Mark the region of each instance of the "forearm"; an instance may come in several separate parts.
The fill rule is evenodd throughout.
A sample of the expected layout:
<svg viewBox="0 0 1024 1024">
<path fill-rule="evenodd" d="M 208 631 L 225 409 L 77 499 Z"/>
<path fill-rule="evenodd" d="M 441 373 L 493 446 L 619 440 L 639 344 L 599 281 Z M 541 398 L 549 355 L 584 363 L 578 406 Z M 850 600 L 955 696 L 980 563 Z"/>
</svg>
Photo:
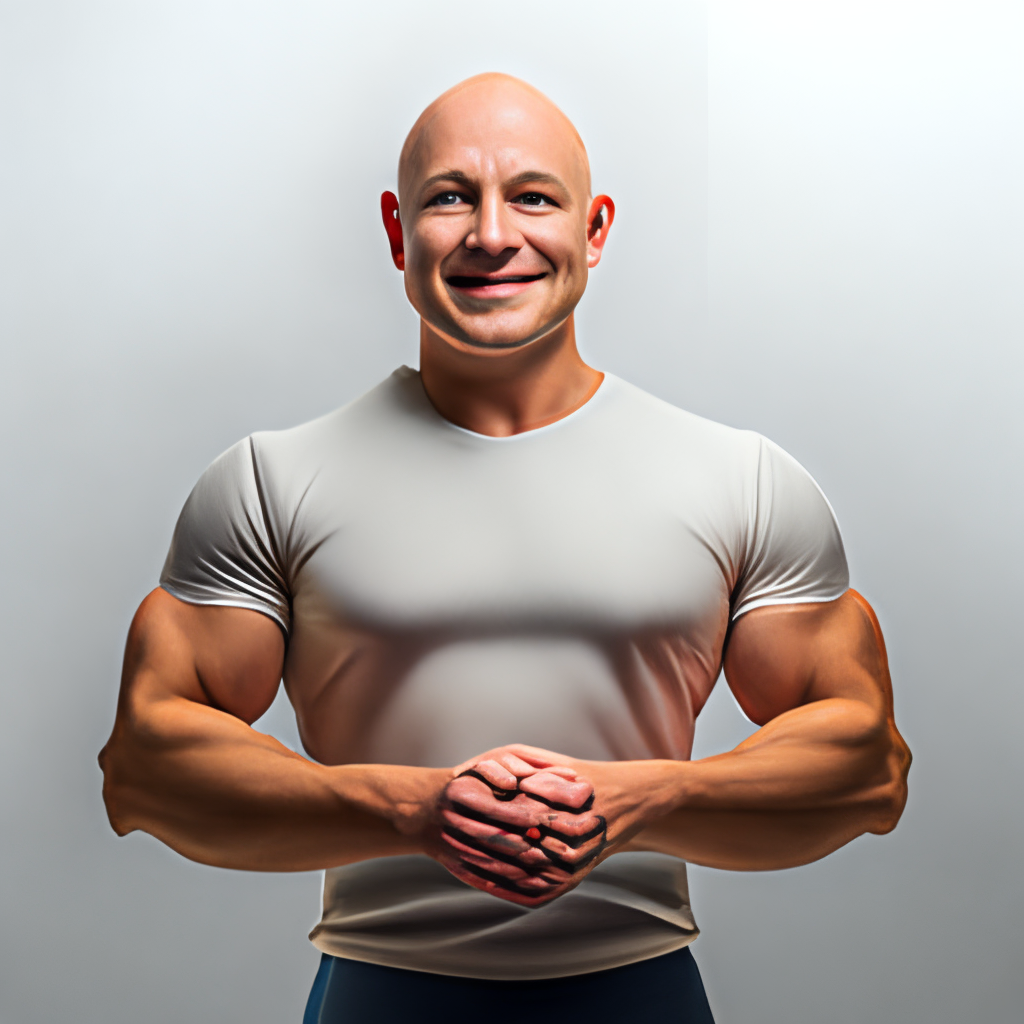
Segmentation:
<svg viewBox="0 0 1024 1024">
<path fill-rule="evenodd" d="M 632 762 L 634 794 L 650 807 L 644 826 L 627 847 L 671 853 L 694 863 L 736 870 L 760 870 L 790 867 L 821 858 L 866 831 L 884 832 L 895 826 L 905 798 L 904 774 L 895 732 L 867 706 L 855 701 L 833 699 L 814 702 L 779 716 L 733 751 L 695 762 Z"/>
<path fill-rule="evenodd" d="M 532 817 L 514 814 L 518 800 L 524 813 L 532 809 L 528 798 L 516 796 L 512 803 L 477 801 L 476 814 L 454 820 L 467 869 L 482 869 L 505 885 L 524 889 L 516 873 L 528 872 L 538 852 L 568 877 L 552 875 L 547 900 L 570 890 L 601 860 L 624 850 L 655 850 L 714 867 L 737 870 L 780 869 L 819 859 L 864 832 L 886 832 L 895 826 L 905 803 L 910 753 L 895 726 L 884 643 L 870 607 L 851 592 L 835 602 L 753 610 L 737 620 L 724 661 L 726 677 L 750 717 L 767 724 L 731 752 L 694 762 L 656 759 L 612 762 L 582 761 L 551 751 L 515 744 L 488 752 L 484 757 L 510 767 L 512 757 L 537 769 L 572 768 L 574 782 L 592 788 L 592 800 L 581 806 L 574 822 L 559 820 L 567 795 L 557 796 L 558 783 L 545 783 L 548 803 L 538 803 Z M 529 793 L 530 772 L 515 770 L 518 791 Z M 523 838 L 508 869 L 509 833 Z"/>
<path fill-rule="evenodd" d="M 104 795 L 112 825 L 121 835 L 140 828 L 191 859 L 216 866 L 250 870 L 290 871 L 318 869 L 381 856 L 424 851 L 421 833 L 450 774 L 446 770 L 380 765 L 323 766 L 309 761 L 229 714 L 176 697 L 148 709 L 144 720 L 123 715 L 100 759 L 105 775 Z"/>
</svg>

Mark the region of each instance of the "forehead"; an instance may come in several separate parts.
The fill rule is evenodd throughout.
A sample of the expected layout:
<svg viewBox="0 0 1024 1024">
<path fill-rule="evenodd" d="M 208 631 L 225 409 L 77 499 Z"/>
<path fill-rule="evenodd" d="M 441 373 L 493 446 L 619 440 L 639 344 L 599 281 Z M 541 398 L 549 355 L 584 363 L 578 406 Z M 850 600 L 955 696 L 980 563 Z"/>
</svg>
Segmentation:
<svg viewBox="0 0 1024 1024">
<path fill-rule="evenodd" d="M 509 178 L 527 169 L 555 174 L 574 192 L 588 193 L 589 173 L 585 151 L 575 130 L 564 114 L 546 100 L 518 90 L 469 90 L 445 97 L 426 111 L 410 134 L 400 168 L 400 189 L 407 192 L 414 191 L 429 177 L 447 170 L 457 170 L 476 178 Z"/>
</svg>

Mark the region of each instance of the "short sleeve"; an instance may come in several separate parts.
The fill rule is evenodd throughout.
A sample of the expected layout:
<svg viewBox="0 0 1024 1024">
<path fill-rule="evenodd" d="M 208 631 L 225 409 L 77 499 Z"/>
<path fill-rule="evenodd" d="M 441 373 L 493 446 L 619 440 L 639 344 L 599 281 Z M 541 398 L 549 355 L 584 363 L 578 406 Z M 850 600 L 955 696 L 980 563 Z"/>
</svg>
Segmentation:
<svg viewBox="0 0 1024 1024">
<path fill-rule="evenodd" d="M 250 439 L 244 439 L 217 458 L 201 476 L 182 509 L 160 579 L 160 586 L 173 596 L 193 604 L 241 607 L 259 611 L 274 619 L 287 634 L 290 627 L 290 601 L 278 551 L 268 527 L 254 461 Z"/>
<path fill-rule="evenodd" d="M 767 439 L 761 438 L 757 473 L 756 504 L 751 517 L 746 560 L 733 594 L 732 607 L 733 619 L 754 608 L 776 604 L 826 602 L 840 597 L 849 588 L 849 573 L 839 526 L 831 506 L 811 476 L 796 460 Z"/>
</svg>

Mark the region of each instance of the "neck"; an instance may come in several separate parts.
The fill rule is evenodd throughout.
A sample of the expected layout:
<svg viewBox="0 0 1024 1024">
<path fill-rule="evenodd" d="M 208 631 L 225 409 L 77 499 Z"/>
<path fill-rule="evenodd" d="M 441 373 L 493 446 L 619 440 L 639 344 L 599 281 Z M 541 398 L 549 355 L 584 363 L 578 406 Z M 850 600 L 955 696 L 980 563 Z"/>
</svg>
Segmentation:
<svg viewBox="0 0 1024 1024">
<path fill-rule="evenodd" d="M 474 432 L 497 437 L 508 436 L 535 429 L 561 419 L 585 404 L 599 387 L 604 375 L 586 364 L 578 354 L 572 315 L 559 328 L 521 348 L 483 351 L 454 342 L 421 320 L 420 369 L 422 383 L 432 404 L 446 420 Z"/>
</svg>

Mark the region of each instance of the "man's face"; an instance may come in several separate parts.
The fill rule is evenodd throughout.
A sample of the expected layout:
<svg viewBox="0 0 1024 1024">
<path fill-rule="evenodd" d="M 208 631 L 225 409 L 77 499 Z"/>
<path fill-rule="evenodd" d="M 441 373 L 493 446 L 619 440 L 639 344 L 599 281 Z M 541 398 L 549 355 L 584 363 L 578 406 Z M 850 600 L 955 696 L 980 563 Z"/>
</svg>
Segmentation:
<svg viewBox="0 0 1024 1024">
<path fill-rule="evenodd" d="M 525 90 L 500 84 L 467 89 L 444 99 L 420 127 L 400 169 L 401 216 L 405 254 L 405 285 L 410 302 L 433 329 L 456 344 L 481 352 L 521 347 L 553 330 L 568 318 L 584 292 L 588 270 L 587 218 L 589 198 L 589 172 L 581 143 L 560 111 Z"/>
</svg>

